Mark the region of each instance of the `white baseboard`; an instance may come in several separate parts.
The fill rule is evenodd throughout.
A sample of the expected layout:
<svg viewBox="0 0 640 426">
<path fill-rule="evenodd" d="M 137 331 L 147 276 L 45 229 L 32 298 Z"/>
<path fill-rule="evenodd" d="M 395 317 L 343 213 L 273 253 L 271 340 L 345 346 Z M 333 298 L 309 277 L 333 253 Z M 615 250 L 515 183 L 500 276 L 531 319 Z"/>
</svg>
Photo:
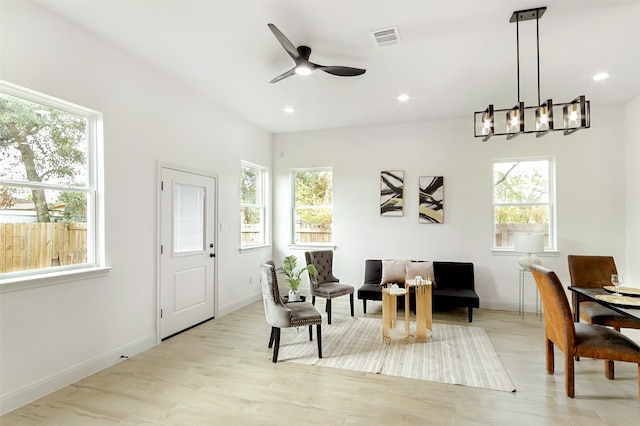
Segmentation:
<svg viewBox="0 0 640 426">
<path fill-rule="evenodd" d="M 519 312 L 519 307 L 518 303 L 510 302 L 497 301 L 481 301 L 480 308 L 485 309 L 495 310 L 510 311 Z M 535 301 L 525 301 L 524 306 L 524 311 L 527 313 L 531 312 L 532 313 L 536 313 L 536 306 Z"/>
<path fill-rule="evenodd" d="M 262 299 L 262 292 L 254 294 L 248 295 L 240 299 L 236 299 L 233 303 L 222 306 L 218 306 L 218 316 L 221 317 L 225 315 L 235 311 L 243 307 Z"/>
<path fill-rule="evenodd" d="M 27 385 L 21 388 L 0 396 L 0 415 L 5 414 L 31 402 L 98 372 L 115 364 L 122 360 L 121 356 L 132 357 L 155 346 L 156 344 L 156 335 L 151 335 L 128 344 L 100 356 L 53 374 L 45 378 Z"/>
</svg>

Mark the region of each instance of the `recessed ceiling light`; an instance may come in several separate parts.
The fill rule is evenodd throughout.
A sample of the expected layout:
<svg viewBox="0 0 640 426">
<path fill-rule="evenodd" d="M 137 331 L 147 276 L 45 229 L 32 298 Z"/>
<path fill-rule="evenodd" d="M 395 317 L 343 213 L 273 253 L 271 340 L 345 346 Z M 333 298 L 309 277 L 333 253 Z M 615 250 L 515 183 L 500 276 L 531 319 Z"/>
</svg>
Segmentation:
<svg viewBox="0 0 640 426">
<path fill-rule="evenodd" d="M 294 112 L 296 110 L 293 107 L 289 106 L 288 106 L 283 109 L 283 110 L 285 113 L 290 114 Z"/>
<path fill-rule="evenodd" d="M 593 80 L 596 81 L 600 81 L 606 79 L 610 76 L 607 72 L 602 72 L 593 76 Z"/>
<path fill-rule="evenodd" d="M 405 102 L 409 100 L 410 98 L 408 94 L 402 94 L 397 97 L 398 101 L 403 102 Z"/>
</svg>

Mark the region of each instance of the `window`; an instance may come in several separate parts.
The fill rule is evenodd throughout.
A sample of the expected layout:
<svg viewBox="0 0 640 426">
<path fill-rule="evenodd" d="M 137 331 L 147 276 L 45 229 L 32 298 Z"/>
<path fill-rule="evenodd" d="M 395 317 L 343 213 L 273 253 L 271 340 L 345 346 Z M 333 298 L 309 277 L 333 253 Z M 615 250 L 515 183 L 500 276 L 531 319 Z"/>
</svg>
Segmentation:
<svg viewBox="0 0 640 426">
<path fill-rule="evenodd" d="M 97 193 L 97 152 L 101 115 L 93 111 L 0 81 L 0 278 L 6 278 L 98 266 L 97 215 L 96 205 Z"/>
<path fill-rule="evenodd" d="M 545 235 L 545 248 L 555 250 L 554 202 L 554 165 L 552 159 L 544 158 L 540 159 L 506 160 L 494 161 L 493 167 L 494 191 L 494 218 L 495 230 L 494 249 L 513 249 L 514 243 L 514 234 L 521 233 L 541 233 Z"/>
<path fill-rule="evenodd" d="M 294 170 L 292 174 L 294 207 L 293 208 L 293 240 L 295 244 L 301 244 L 310 243 L 317 244 L 332 243 L 332 201 L 333 197 L 332 176 L 332 170 L 328 168 L 316 169 Z"/>
<path fill-rule="evenodd" d="M 241 196 L 241 248 L 264 245 L 267 244 L 266 227 L 266 210 L 265 199 L 266 169 L 262 167 L 245 162 L 241 164 L 241 176 L 240 180 Z"/>
</svg>

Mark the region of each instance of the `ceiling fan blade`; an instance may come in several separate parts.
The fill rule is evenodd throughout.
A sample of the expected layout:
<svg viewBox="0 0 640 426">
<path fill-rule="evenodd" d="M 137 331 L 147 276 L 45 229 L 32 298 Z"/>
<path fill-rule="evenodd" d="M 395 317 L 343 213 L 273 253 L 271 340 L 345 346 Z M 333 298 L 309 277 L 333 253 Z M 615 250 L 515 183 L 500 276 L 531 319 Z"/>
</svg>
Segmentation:
<svg viewBox="0 0 640 426">
<path fill-rule="evenodd" d="M 271 80 L 270 83 L 275 83 L 280 81 L 295 74 L 296 72 L 296 68 L 295 67 L 278 76 Z"/>
<path fill-rule="evenodd" d="M 366 71 L 366 69 L 357 68 L 342 66 L 325 66 L 314 64 L 312 64 L 314 69 L 319 69 L 330 74 L 340 76 L 356 76 L 364 74 Z"/>
<path fill-rule="evenodd" d="M 295 61 L 297 61 L 301 58 L 296 48 L 293 44 L 274 24 L 268 23 L 268 26 L 276 38 L 285 50 L 291 57 Z"/>
</svg>

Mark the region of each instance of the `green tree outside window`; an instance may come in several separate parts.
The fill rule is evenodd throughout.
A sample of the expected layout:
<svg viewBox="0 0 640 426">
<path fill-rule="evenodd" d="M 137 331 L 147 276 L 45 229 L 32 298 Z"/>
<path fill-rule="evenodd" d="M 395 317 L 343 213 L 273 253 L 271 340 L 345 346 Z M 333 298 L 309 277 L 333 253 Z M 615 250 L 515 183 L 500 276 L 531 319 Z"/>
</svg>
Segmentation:
<svg viewBox="0 0 640 426">
<path fill-rule="evenodd" d="M 333 188 L 332 177 L 332 171 L 328 169 L 319 169 L 317 170 L 299 170 L 294 172 L 294 199 L 295 221 L 294 228 L 295 232 L 294 241 L 298 243 L 332 243 Z"/>
</svg>

